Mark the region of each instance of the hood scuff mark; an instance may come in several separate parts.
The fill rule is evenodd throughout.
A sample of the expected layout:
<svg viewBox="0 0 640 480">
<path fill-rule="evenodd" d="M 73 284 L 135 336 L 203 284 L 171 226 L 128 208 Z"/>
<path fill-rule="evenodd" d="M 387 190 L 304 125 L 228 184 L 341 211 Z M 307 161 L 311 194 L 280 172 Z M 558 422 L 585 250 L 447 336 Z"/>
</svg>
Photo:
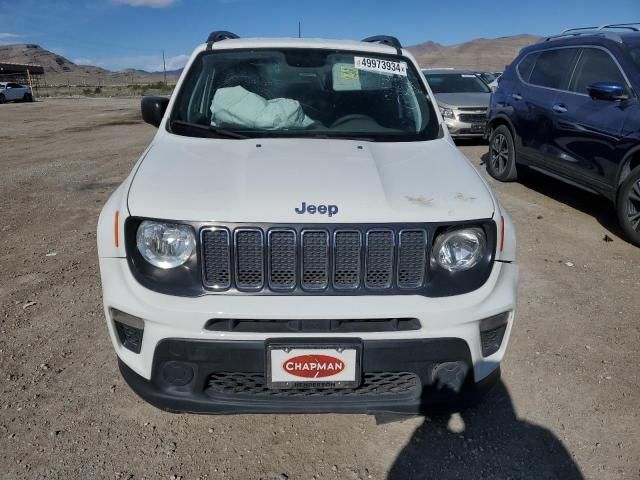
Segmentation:
<svg viewBox="0 0 640 480">
<path fill-rule="evenodd" d="M 410 195 L 406 195 L 405 198 L 411 203 L 418 206 L 423 207 L 428 207 L 432 206 L 433 200 L 433 198 L 426 198 L 422 196 L 419 196 L 415 197 Z"/>
<path fill-rule="evenodd" d="M 455 197 L 458 200 L 466 202 L 472 202 L 478 199 L 476 198 L 478 197 L 470 196 L 465 196 L 463 193 L 459 192 L 458 192 Z"/>
</svg>

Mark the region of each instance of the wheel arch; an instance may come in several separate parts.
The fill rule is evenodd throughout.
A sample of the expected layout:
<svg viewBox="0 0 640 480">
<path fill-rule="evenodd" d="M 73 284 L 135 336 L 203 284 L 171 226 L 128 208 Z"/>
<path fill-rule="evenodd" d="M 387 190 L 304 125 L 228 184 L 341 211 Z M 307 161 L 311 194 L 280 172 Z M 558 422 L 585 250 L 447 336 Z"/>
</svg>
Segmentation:
<svg viewBox="0 0 640 480">
<path fill-rule="evenodd" d="M 506 125 L 510 132 L 517 148 L 521 148 L 521 140 L 511 120 L 507 115 L 503 114 L 497 114 L 489 120 L 489 128 L 490 132 L 496 128 L 501 125 Z"/>
<path fill-rule="evenodd" d="M 640 141 L 635 145 L 630 150 L 625 156 L 621 164 L 618 175 L 618 179 L 616 188 L 618 192 L 626 179 L 636 168 L 640 168 Z"/>
</svg>

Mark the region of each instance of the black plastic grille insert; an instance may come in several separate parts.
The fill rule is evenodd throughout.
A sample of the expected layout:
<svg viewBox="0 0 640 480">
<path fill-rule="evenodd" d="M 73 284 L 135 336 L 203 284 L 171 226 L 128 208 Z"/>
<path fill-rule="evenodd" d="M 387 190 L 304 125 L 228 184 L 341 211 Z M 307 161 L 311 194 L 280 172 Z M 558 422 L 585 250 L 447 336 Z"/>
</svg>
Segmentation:
<svg viewBox="0 0 640 480">
<path fill-rule="evenodd" d="M 269 234 L 269 283 L 271 288 L 289 290 L 295 288 L 297 279 L 296 270 L 296 232 L 289 230 L 272 230 Z"/>
<path fill-rule="evenodd" d="M 310 290 L 320 290 L 324 289 L 328 286 L 329 248 L 329 232 L 322 230 L 307 230 L 302 233 L 302 247 L 303 251 L 302 274 L 302 288 Z"/>
<path fill-rule="evenodd" d="M 231 287 L 231 268 L 230 245 L 230 233 L 225 229 L 210 229 L 204 231 L 202 236 L 203 242 L 208 246 L 204 253 L 204 279 L 207 286 L 218 289 L 225 289 Z"/>
<path fill-rule="evenodd" d="M 209 376 L 204 392 L 210 396 L 222 395 L 259 397 L 270 398 L 289 398 L 312 397 L 321 398 L 325 397 L 341 398 L 371 396 L 376 398 L 385 397 L 394 397 L 405 398 L 419 395 L 421 391 L 421 382 L 418 376 L 412 372 L 390 372 L 364 373 L 360 387 L 353 388 L 299 388 L 268 389 L 264 373 L 234 372 L 216 372 Z"/>
<path fill-rule="evenodd" d="M 374 289 L 382 289 L 391 287 L 393 275 L 394 251 L 394 232 L 390 230 L 373 230 L 367 233 L 366 264 L 366 287 Z"/>
<path fill-rule="evenodd" d="M 239 289 L 261 289 L 264 284 L 264 247 L 263 232 L 258 229 L 241 229 L 235 231 L 236 280 L 236 284 Z"/>
</svg>

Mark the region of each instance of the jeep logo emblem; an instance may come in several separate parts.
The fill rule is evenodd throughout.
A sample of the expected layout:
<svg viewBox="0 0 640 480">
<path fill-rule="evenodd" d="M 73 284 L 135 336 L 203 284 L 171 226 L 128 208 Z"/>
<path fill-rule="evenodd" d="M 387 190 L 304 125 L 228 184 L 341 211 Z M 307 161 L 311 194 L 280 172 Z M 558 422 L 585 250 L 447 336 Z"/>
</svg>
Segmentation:
<svg viewBox="0 0 640 480">
<path fill-rule="evenodd" d="M 294 209 L 297 214 L 304 214 L 306 213 L 311 214 L 315 214 L 328 215 L 328 218 L 338 214 L 339 210 L 337 205 L 319 205 L 307 204 L 306 202 L 302 202 L 301 206 Z"/>
</svg>

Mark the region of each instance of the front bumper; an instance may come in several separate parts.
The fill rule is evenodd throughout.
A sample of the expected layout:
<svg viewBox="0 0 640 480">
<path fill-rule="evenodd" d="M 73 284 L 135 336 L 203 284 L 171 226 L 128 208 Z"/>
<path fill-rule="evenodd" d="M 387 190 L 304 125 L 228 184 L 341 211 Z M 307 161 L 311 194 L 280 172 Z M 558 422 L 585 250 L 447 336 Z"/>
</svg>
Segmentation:
<svg viewBox="0 0 640 480">
<path fill-rule="evenodd" d="M 152 378 L 147 380 L 138 375 L 123 362 L 119 362 L 121 373 L 132 389 L 145 400 L 157 407 L 171 412 L 212 413 L 329 413 L 383 413 L 414 414 L 423 413 L 431 406 L 455 408 L 475 403 L 499 378 L 499 368 L 476 385 L 469 375 L 457 393 L 438 381 L 436 372 L 439 364 L 446 362 L 464 362 L 470 369 L 471 359 L 466 343 L 459 339 L 434 339 L 361 342 L 363 378 L 361 387 L 353 389 L 267 389 L 265 383 L 266 358 L 265 341 L 206 341 L 166 339 L 159 344 L 155 354 Z"/>
<path fill-rule="evenodd" d="M 514 318 L 518 269 L 516 264 L 495 261 L 489 280 L 481 287 L 467 294 L 449 297 L 431 298 L 418 295 L 392 296 L 312 296 L 207 295 L 193 298 L 171 296 L 150 291 L 134 280 L 125 258 L 100 258 L 105 313 L 112 342 L 118 356 L 123 374 L 131 386 L 144 398 L 154 404 L 170 410 L 211 412 L 268 411 L 279 410 L 270 402 L 225 401 L 205 393 L 204 381 L 211 372 L 208 358 L 220 351 L 229 351 L 228 357 L 239 363 L 245 351 L 243 345 L 251 345 L 255 355 L 262 356 L 264 342 L 275 337 L 288 340 L 321 338 L 329 340 L 357 337 L 369 351 L 388 346 L 395 351 L 392 361 L 378 371 L 390 372 L 408 368 L 402 362 L 396 367 L 393 363 L 404 354 L 400 342 L 408 341 L 415 354 L 422 387 L 430 387 L 429 376 L 434 364 L 452 359 L 467 363 L 469 370 L 465 391 L 475 390 L 480 386 L 491 383 L 505 354 Z M 210 320 L 219 318 L 279 320 L 349 319 L 414 318 L 420 321 L 420 328 L 415 330 L 384 332 L 338 333 L 264 333 L 209 330 L 205 327 Z M 197 388 L 186 393 L 175 392 L 178 396 L 173 400 L 167 399 L 167 393 L 158 382 L 158 366 L 166 346 L 176 342 L 200 342 L 205 368 L 197 377 Z M 339 407 L 333 403 L 312 407 L 313 411 L 372 411 L 375 407 L 387 411 L 417 411 L 418 406 L 440 398 L 428 389 L 428 395 L 421 394 L 415 397 L 387 399 L 380 403 L 360 398 L 357 402 Z M 144 331 L 139 353 L 135 353 L 122 344 L 109 310 L 116 309 L 144 320 Z M 506 330 L 499 349 L 489 356 L 483 356 L 479 326 L 481 320 L 509 311 Z M 188 346 L 180 355 L 181 361 L 191 362 L 198 348 Z M 254 373 L 264 368 L 264 359 L 257 361 L 245 373 Z M 306 407 L 288 404 L 278 411 L 306 411 Z M 433 356 L 432 345 L 442 345 Z M 225 349 L 219 350 L 221 342 L 225 343 Z"/>
<path fill-rule="evenodd" d="M 483 138 L 486 126 L 486 120 L 471 123 L 458 120 L 458 119 L 445 118 L 445 124 L 447 125 L 450 135 L 454 138 Z"/>
</svg>

